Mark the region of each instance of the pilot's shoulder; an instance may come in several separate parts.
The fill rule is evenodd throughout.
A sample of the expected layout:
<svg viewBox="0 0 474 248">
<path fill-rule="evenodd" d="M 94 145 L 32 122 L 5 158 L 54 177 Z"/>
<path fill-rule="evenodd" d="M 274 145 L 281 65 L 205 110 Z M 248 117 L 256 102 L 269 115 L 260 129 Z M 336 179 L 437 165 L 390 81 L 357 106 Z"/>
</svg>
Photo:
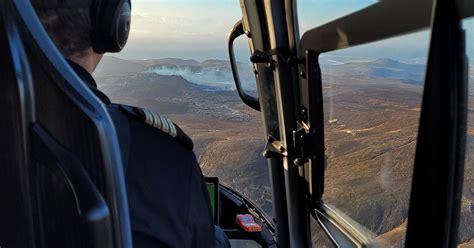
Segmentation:
<svg viewBox="0 0 474 248">
<path fill-rule="evenodd" d="M 158 130 L 167 134 L 176 140 L 181 144 L 185 146 L 187 149 L 192 150 L 193 148 L 193 143 L 191 139 L 179 126 L 174 123 L 169 119 L 163 115 L 158 114 L 144 108 L 142 108 L 120 104 L 116 104 L 121 111 L 131 116 L 139 121 L 144 123 Z"/>
</svg>

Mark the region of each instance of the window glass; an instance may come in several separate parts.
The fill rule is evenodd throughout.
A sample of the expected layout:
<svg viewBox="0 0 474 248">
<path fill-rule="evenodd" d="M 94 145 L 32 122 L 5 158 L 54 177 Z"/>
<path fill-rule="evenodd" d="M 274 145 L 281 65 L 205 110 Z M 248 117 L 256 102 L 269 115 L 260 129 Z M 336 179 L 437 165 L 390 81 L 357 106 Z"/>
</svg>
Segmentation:
<svg viewBox="0 0 474 248">
<path fill-rule="evenodd" d="M 234 41 L 234 45 L 238 50 L 238 57 L 236 57 L 238 71 L 242 86 L 244 91 L 249 95 L 254 97 L 258 97 L 256 83 L 256 76 L 255 78 L 253 63 L 250 62 L 251 52 L 249 48 L 247 36 L 243 35 L 239 37 Z M 235 87 L 234 83 L 233 78 L 228 79 L 233 83 L 231 87 Z M 226 75 L 232 77 L 231 73 Z"/>
<path fill-rule="evenodd" d="M 323 230 L 319 224 L 316 219 L 312 218 L 310 219 L 311 231 L 311 236 L 313 247 L 319 247 L 330 248 L 335 247 L 330 239 Z"/>
<path fill-rule="evenodd" d="M 468 64 L 468 81 L 469 85 L 468 98 L 468 123 L 466 145 L 466 154 L 464 172 L 463 191 L 461 209 L 461 216 L 458 234 L 458 239 L 459 247 L 470 247 L 474 246 L 474 113 L 473 115 L 474 107 L 474 30 L 474 18 L 463 20 L 462 24 L 466 35 L 466 52 Z"/>
<path fill-rule="evenodd" d="M 106 55 L 94 74 L 100 90 L 104 91 L 114 102 L 142 107 L 168 117 L 180 126 L 194 141 L 194 150 L 205 175 L 219 177 L 220 181 L 227 184 L 262 207 L 268 213 L 272 212 L 269 180 L 266 161 L 261 155 L 264 144 L 264 135 L 260 113 L 245 106 L 236 93 L 227 52 L 227 34 L 242 15 L 238 0 L 209 1 L 205 0 L 186 1 L 180 0 L 141 0 L 133 2 L 131 34 L 125 49 L 121 53 Z M 255 78 L 249 60 L 249 49 L 246 39 L 240 38 L 235 43 L 235 55 L 239 63 L 240 75 L 245 89 L 250 93 L 255 95 Z"/>
<path fill-rule="evenodd" d="M 345 216 L 358 223 L 357 226 L 371 234 L 376 243 L 391 246 L 399 246 L 404 242 L 408 211 L 411 182 L 425 73 L 429 43 L 429 31 L 413 34 L 324 54 L 320 58 L 321 64 L 325 116 L 325 138 L 327 161 L 325 188 L 323 199 L 326 203 L 335 207 Z"/>
</svg>

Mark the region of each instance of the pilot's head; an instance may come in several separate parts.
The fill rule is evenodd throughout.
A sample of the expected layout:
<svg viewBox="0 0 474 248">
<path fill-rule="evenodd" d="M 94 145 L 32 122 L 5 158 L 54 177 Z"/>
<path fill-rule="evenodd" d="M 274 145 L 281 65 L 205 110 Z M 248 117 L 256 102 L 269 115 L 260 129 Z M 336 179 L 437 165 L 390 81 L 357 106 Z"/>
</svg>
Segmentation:
<svg viewBox="0 0 474 248">
<path fill-rule="evenodd" d="M 130 0 L 31 0 L 32 3 L 44 27 L 62 54 L 67 58 L 79 64 L 91 73 L 97 65 L 105 52 L 119 52 L 123 47 L 127 41 L 130 25 L 131 10 Z"/>
</svg>

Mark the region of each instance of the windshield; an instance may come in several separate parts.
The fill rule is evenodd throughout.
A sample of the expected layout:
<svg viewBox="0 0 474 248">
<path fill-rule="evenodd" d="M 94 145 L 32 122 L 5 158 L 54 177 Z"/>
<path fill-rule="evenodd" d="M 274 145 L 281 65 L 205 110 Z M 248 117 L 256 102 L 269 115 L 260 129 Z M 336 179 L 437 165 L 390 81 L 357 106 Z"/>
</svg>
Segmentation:
<svg viewBox="0 0 474 248">
<path fill-rule="evenodd" d="M 407 36 L 333 53 L 328 53 L 321 57 L 322 68 L 325 111 L 325 125 L 327 162 L 324 201 L 332 205 L 370 231 L 377 242 L 388 243 L 387 245 L 402 245 L 405 235 L 417 135 L 428 49 L 428 33 L 413 34 L 425 45 L 423 60 L 416 54 L 403 60 L 394 56 L 400 54 L 395 53 L 389 57 L 377 54 L 376 47 L 387 46 L 387 50 L 396 50 L 395 44 L 402 44 L 411 37 Z M 372 49 L 373 55 L 368 53 L 364 56 L 351 55 L 351 51 L 355 50 Z"/>
<path fill-rule="evenodd" d="M 122 52 L 105 56 L 94 73 L 99 89 L 108 95 L 113 102 L 142 107 L 166 116 L 180 126 L 194 140 L 194 151 L 205 175 L 219 177 L 220 182 L 227 184 L 262 207 L 268 213 L 272 212 L 269 180 L 266 161 L 261 154 L 264 139 L 260 113 L 249 108 L 242 103 L 235 89 L 227 53 L 227 34 L 230 29 L 241 17 L 239 2 L 234 0 L 216 1 L 178 1 L 172 0 L 150 1 L 133 1 L 132 22 L 131 31 L 128 43 Z M 235 49 L 244 88 L 255 92 L 255 80 L 249 59 L 250 55 L 247 41 L 243 38 L 236 41 Z"/>
<path fill-rule="evenodd" d="M 227 55 L 227 32 L 242 15 L 238 1 L 134 1 L 130 39 L 124 51 L 116 56 L 106 56 L 95 73 L 100 88 L 115 102 L 144 107 L 169 117 L 194 139 L 196 155 L 205 175 L 220 177 L 221 181 L 254 201 L 268 213 L 272 212 L 270 187 L 266 161 L 260 154 L 264 147 L 261 115 L 243 104 L 236 93 Z M 390 246 L 403 246 L 405 236 L 413 165 L 430 35 L 429 30 L 364 45 L 322 54 L 319 58 L 322 73 L 327 164 L 323 201 L 332 206 L 353 225 L 370 233 L 374 243 Z M 298 4 L 298 22 L 301 35 L 307 30 L 369 6 L 377 1 L 322 1 L 300 0 Z M 248 46 L 245 39 L 239 39 L 235 47 L 243 86 L 255 92 L 255 80 L 249 60 Z M 313 222 L 313 245 L 318 246 L 332 246 Z"/>
<path fill-rule="evenodd" d="M 365 41 L 351 43 L 353 36 L 336 26 L 323 28 L 316 31 L 332 29 L 333 39 L 321 36 L 303 41 L 302 46 L 309 42 L 331 43 L 333 48 L 319 51 L 338 50 L 314 55 L 316 49 L 306 51 L 306 60 L 287 55 L 288 49 L 277 48 L 253 54 L 251 63 L 247 38 L 239 38 L 235 46 L 236 62 L 244 90 L 257 96 L 257 76 L 260 91 L 269 94 L 261 96 L 262 113 L 255 111 L 244 104 L 237 93 L 227 52 L 227 33 L 232 26 L 253 40 L 250 44 L 265 47 L 271 43 L 272 48 L 281 41 L 271 27 L 293 29 L 284 20 L 288 5 L 275 7 L 271 1 L 265 1 L 264 17 L 254 18 L 262 28 L 263 45 L 255 42 L 258 32 L 251 33 L 246 19 L 241 27 L 233 26 L 242 16 L 241 7 L 248 7 L 260 14 L 261 6 L 241 6 L 237 0 L 210 1 L 206 0 L 139 0 L 134 2 L 130 40 L 122 53 L 105 55 L 99 65 L 93 75 L 98 85 L 99 93 L 92 82 L 88 82 L 91 89 L 110 108 L 118 108 L 135 122 L 151 130 L 150 126 L 190 145 L 182 130 L 194 140 L 194 151 L 188 153 L 195 167 L 193 152 L 199 163 L 198 178 L 203 179 L 201 172 L 210 177 L 206 188 L 211 198 L 210 205 L 217 220 L 223 205 L 219 200 L 221 196 L 239 211 L 247 211 L 267 226 L 265 240 L 271 242 L 274 236 L 272 223 L 256 209 L 224 186 L 219 194 L 217 182 L 223 183 L 253 202 L 277 222 L 273 212 L 269 171 L 276 163 L 267 163 L 262 151 L 274 162 L 282 162 L 281 175 L 272 172 L 272 184 L 281 179 L 286 189 L 287 203 L 274 206 L 280 220 L 288 220 L 290 237 L 298 236 L 300 217 L 308 217 L 298 214 L 307 211 L 304 192 L 300 190 L 303 176 L 314 168 L 301 167 L 307 159 L 324 158 L 317 171 L 324 166 L 324 193 L 314 213 L 318 218 L 311 220 L 312 242 L 315 247 L 331 247 L 330 235 L 335 227 L 347 238 L 382 247 L 401 247 L 405 245 L 410 197 L 420 117 L 424 89 L 431 32 L 429 28 L 357 46 Z M 373 5 L 378 1 L 322 0 L 299 0 L 298 9 L 299 34 L 346 15 Z M 471 112 L 468 108 L 467 146 L 458 243 L 461 248 L 473 245 L 473 185 Z M 472 92 L 473 18 L 462 21 L 466 37 L 466 57 L 469 87 L 469 103 L 474 99 Z M 237 236 L 243 234 L 237 225 L 256 224 L 247 219 L 241 224 L 233 211 L 227 221 L 233 225 L 226 233 Z M 323 135 L 312 133 L 314 122 L 314 106 L 323 102 L 324 108 L 317 113 L 324 124 Z M 280 128 L 281 137 L 266 136 L 262 126 Z M 322 91 L 322 99 L 308 99 L 305 89 Z M 71 66 L 88 75 L 84 69 L 94 70 L 73 59 Z M 324 141 L 316 156 L 310 150 Z M 120 106 L 109 104 L 100 91 Z M 295 104 L 296 114 L 283 107 Z M 160 162 L 147 160 L 148 169 Z M 321 87 L 307 84 L 321 79 Z M 251 247 L 238 241 L 233 247 Z M 346 22 L 342 26 L 349 29 L 356 24 Z M 182 164 L 171 158 L 169 165 Z M 291 80 L 289 73 L 302 81 Z M 318 136 L 316 146 L 310 139 Z M 434 62 L 430 52 L 430 68 Z M 266 58 L 269 53 L 277 60 Z M 299 130 L 294 130 L 293 124 L 298 124 Z M 358 32 L 366 35 L 366 28 Z M 269 116 L 279 120 L 268 121 Z M 276 206 L 285 206 L 281 212 Z M 172 151 L 166 147 L 161 152 Z M 293 137 L 285 137 L 292 131 Z"/>
</svg>

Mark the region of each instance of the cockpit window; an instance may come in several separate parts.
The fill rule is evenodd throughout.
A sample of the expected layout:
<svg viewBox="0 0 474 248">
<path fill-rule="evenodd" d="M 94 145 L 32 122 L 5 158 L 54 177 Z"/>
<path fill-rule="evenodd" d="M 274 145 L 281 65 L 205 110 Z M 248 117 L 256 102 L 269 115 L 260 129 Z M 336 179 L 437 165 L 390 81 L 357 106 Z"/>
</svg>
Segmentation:
<svg viewBox="0 0 474 248">
<path fill-rule="evenodd" d="M 122 53 L 106 55 L 94 73 L 99 89 L 103 91 L 115 102 L 142 107 L 166 116 L 180 126 L 194 140 L 194 150 L 205 175 L 219 177 L 220 182 L 227 184 L 260 206 L 268 213 L 272 213 L 271 200 L 271 192 L 266 159 L 260 154 L 264 147 L 261 114 L 244 105 L 236 92 L 227 52 L 227 34 L 232 26 L 242 17 L 239 1 L 185 1 L 164 0 L 160 1 L 133 1 L 132 26 L 129 40 Z M 256 93 L 255 79 L 249 59 L 250 55 L 247 41 L 238 39 L 235 46 L 236 57 L 239 62 L 240 76 L 246 91 Z"/>
<path fill-rule="evenodd" d="M 474 117 L 473 113 L 474 107 L 474 18 L 473 18 L 463 20 L 462 24 L 466 37 L 466 53 L 468 65 L 467 69 L 468 71 L 468 116 L 467 127 L 466 150 L 466 154 L 464 168 L 464 176 L 460 220 L 458 231 L 458 241 L 459 247 L 469 247 L 474 245 Z"/>
<path fill-rule="evenodd" d="M 359 230 L 365 230 L 375 243 L 390 246 L 398 246 L 404 243 L 408 212 L 413 167 L 429 43 L 429 31 L 402 36 L 357 47 L 321 54 L 320 59 L 322 75 L 325 125 L 325 139 L 327 162 L 325 183 L 324 202 L 337 208 L 346 219 L 352 219 Z"/>
</svg>

